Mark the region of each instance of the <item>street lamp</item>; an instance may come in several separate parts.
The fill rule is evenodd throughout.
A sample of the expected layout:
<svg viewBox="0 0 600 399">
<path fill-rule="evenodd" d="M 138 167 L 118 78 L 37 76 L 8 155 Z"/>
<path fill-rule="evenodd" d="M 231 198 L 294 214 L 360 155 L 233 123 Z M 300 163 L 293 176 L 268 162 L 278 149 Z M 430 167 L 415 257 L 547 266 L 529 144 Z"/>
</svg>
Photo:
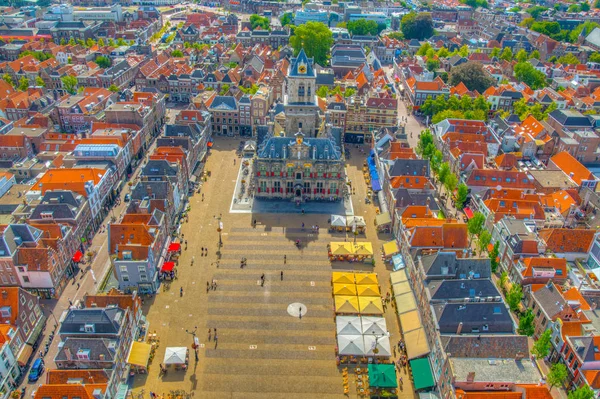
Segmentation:
<svg viewBox="0 0 600 399">
<path fill-rule="evenodd" d="M 387 332 L 381 335 L 376 335 L 374 329 L 372 332 L 375 337 L 375 342 L 373 348 L 373 353 L 376 354 L 380 351 L 379 350 L 377 347 L 379 339 L 383 338 L 384 337 L 388 337 L 390 336 L 389 332 Z"/>
<path fill-rule="evenodd" d="M 219 235 L 218 250 L 217 255 L 221 256 L 221 252 L 220 250 L 222 246 L 222 236 L 223 224 L 221 220 L 221 215 L 217 218 L 218 220 L 218 224 L 217 231 Z"/>
<path fill-rule="evenodd" d="M 197 349 L 199 345 L 196 337 L 197 326 L 195 326 L 193 331 L 190 331 L 186 329 L 186 333 L 187 333 L 193 336 L 193 342 L 192 347 L 194 350 L 195 357 L 195 361 L 198 362 L 199 358 L 198 357 Z"/>
<path fill-rule="evenodd" d="M 50 311 L 48 310 L 46 306 L 40 305 L 40 307 L 49 311 L 49 314 L 53 318 L 55 323 L 54 330 L 58 327 L 59 323 L 52 311 Z"/>
</svg>

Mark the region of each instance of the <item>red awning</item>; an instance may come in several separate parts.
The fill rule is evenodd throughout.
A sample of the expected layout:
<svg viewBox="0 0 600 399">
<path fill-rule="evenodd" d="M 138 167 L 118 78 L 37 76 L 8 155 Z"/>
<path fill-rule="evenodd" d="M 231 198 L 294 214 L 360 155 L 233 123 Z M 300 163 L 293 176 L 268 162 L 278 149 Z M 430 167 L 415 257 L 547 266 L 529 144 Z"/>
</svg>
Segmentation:
<svg viewBox="0 0 600 399">
<path fill-rule="evenodd" d="M 78 251 L 73 255 L 72 260 L 77 263 L 81 261 L 83 257 L 83 253 L 80 251 Z"/>
<path fill-rule="evenodd" d="M 464 207 L 464 212 L 467 217 L 467 218 L 471 219 L 473 216 L 473 212 L 470 208 L 466 207 L 465 209 Z"/>
<path fill-rule="evenodd" d="M 175 266 L 175 263 L 173 262 L 165 262 L 162 267 L 161 270 L 161 272 L 169 272 L 173 270 Z"/>
<path fill-rule="evenodd" d="M 175 243 L 177 242 L 170 244 L 168 250 L 170 252 L 176 252 L 181 250 L 181 246 L 180 243 Z"/>
<path fill-rule="evenodd" d="M 211 148 L 213 146 L 213 142 L 208 142 L 207 145 L 207 147 Z"/>
</svg>

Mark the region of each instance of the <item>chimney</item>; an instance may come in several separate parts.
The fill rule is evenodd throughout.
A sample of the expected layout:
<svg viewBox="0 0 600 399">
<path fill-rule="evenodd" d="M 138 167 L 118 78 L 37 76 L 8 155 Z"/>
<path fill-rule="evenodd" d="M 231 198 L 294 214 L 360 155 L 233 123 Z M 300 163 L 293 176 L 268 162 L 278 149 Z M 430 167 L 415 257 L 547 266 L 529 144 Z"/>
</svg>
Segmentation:
<svg viewBox="0 0 600 399">
<path fill-rule="evenodd" d="M 463 325 L 463 324 L 461 321 L 458 325 L 456 333 L 456 335 L 460 335 L 462 331 Z"/>
<path fill-rule="evenodd" d="M 69 348 L 65 348 L 65 356 L 69 362 L 70 361 L 72 360 L 72 355 Z"/>
<path fill-rule="evenodd" d="M 467 376 L 467 383 L 473 383 L 475 378 L 475 372 L 469 372 Z"/>
<path fill-rule="evenodd" d="M 515 361 L 519 361 L 523 359 L 525 356 L 525 354 L 521 352 L 517 352 L 515 355 Z"/>
<path fill-rule="evenodd" d="M 149 184 L 146 188 L 146 189 L 149 199 L 151 199 L 152 195 L 152 189 L 150 185 Z"/>
<path fill-rule="evenodd" d="M 105 355 L 103 354 L 99 354 L 99 359 L 100 361 L 104 361 L 105 359 Z"/>
<path fill-rule="evenodd" d="M 5 290 L 2 291 L 2 296 L 3 300 L 7 300 L 8 298 L 8 292 Z"/>
</svg>

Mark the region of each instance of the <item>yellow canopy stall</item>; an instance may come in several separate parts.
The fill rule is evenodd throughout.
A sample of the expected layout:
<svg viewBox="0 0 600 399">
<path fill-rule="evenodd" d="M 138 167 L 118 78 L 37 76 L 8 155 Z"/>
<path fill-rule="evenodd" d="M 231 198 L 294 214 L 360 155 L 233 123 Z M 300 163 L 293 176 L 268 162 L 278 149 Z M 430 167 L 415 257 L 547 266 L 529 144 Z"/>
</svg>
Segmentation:
<svg viewBox="0 0 600 399">
<path fill-rule="evenodd" d="M 340 283 L 338 284 L 333 284 L 333 291 L 334 295 L 345 295 L 356 296 L 357 294 L 357 290 L 355 285 L 353 284 L 344 284 Z"/>
<path fill-rule="evenodd" d="M 355 282 L 354 274 L 353 273 L 341 272 L 333 272 L 332 275 L 332 280 L 333 284 L 354 284 Z"/>
<path fill-rule="evenodd" d="M 408 359 L 412 359 L 422 357 L 430 352 L 429 347 L 425 333 L 424 328 L 422 327 L 404 334 L 403 335 L 406 346 L 406 350 Z"/>
<path fill-rule="evenodd" d="M 383 247 L 384 254 L 387 258 L 399 252 L 399 249 L 396 241 L 392 240 L 384 244 Z"/>
<path fill-rule="evenodd" d="M 381 294 L 378 286 L 376 285 L 360 285 L 356 286 L 358 292 L 358 296 L 380 296 Z"/>
<path fill-rule="evenodd" d="M 398 271 L 390 273 L 390 278 L 392 286 L 394 284 L 395 284 L 409 280 L 408 279 L 407 274 L 405 269 L 403 269 Z"/>
<path fill-rule="evenodd" d="M 331 246 L 331 251 L 332 255 L 337 255 L 335 256 L 344 255 L 349 255 L 353 253 L 352 250 L 352 245 L 351 243 L 343 242 L 333 242 L 329 245 Z"/>
<path fill-rule="evenodd" d="M 378 285 L 378 281 L 377 276 L 375 273 L 355 273 L 356 284 L 359 285 Z"/>
<path fill-rule="evenodd" d="M 358 298 L 359 302 L 360 314 L 383 314 L 383 307 L 380 296 L 364 296 Z"/>
<path fill-rule="evenodd" d="M 358 242 L 360 243 L 352 244 L 352 250 L 354 255 L 371 256 L 373 255 L 373 247 L 371 242 Z"/>
<path fill-rule="evenodd" d="M 134 341 L 131 346 L 128 358 L 127 363 L 134 366 L 145 368 L 147 368 L 151 352 L 152 346 L 146 343 Z"/>
<path fill-rule="evenodd" d="M 418 329 L 423 327 L 420 319 L 418 310 L 412 310 L 414 311 L 407 312 L 401 315 L 400 316 L 400 321 L 402 332 L 405 333 Z"/>
<path fill-rule="evenodd" d="M 358 297 L 354 296 L 346 296 L 336 295 L 334 298 L 335 305 L 335 309 L 336 313 L 340 313 L 359 314 L 359 308 Z"/>
<path fill-rule="evenodd" d="M 396 310 L 398 315 L 415 310 L 417 306 L 415 298 L 412 292 L 399 296 L 395 296 L 396 306 Z"/>
</svg>

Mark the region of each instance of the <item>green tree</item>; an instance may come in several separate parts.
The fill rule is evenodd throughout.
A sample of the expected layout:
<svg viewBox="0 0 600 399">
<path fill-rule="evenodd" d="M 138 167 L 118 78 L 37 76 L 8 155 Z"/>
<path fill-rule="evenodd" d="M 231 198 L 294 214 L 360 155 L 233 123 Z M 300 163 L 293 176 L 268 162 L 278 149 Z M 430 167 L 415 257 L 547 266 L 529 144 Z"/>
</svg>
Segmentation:
<svg viewBox="0 0 600 399">
<path fill-rule="evenodd" d="M 469 220 L 467 224 L 468 232 L 471 236 L 478 236 L 483 230 L 486 219 L 484 215 L 483 214 L 479 212 L 474 212 L 473 217 Z"/>
<path fill-rule="evenodd" d="M 459 55 L 462 57 L 468 57 L 469 53 L 469 49 L 467 45 L 463 45 L 458 51 L 458 55 Z"/>
<path fill-rule="evenodd" d="M 540 60 L 541 58 L 540 54 L 538 50 L 533 50 L 529 55 L 529 59 L 535 59 Z"/>
<path fill-rule="evenodd" d="M 523 49 L 521 49 L 516 55 L 515 57 L 518 62 L 523 62 L 527 61 L 528 57 L 528 56 L 527 52 Z"/>
<path fill-rule="evenodd" d="M 71 94 L 75 94 L 77 91 L 77 80 L 75 76 L 66 75 L 61 78 L 62 85 L 65 91 L 66 91 Z"/>
<path fill-rule="evenodd" d="M 293 19 L 292 13 L 290 12 L 285 12 L 280 19 L 281 25 L 284 27 L 288 25 L 292 25 Z"/>
<path fill-rule="evenodd" d="M 509 47 L 505 47 L 502 51 L 500 55 L 500 58 L 501 60 L 510 61 L 513 59 L 513 53 L 511 48 Z"/>
<path fill-rule="evenodd" d="M 244 92 L 242 93 L 253 95 L 257 93 L 260 87 L 255 84 L 253 84 L 248 88 L 243 87 L 245 86 L 239 86 L 240 91 Z"/>
<path fill-rule="evenodd" d="M 391 39 L 398 40 L 404 40 L 404 36 L 402 32 L 390 32 L 385 35 Z M 339 24 L 338 25 L 339 27 Z"/>
<path fill-rule="evenodd" d="M 549 9 L 547 7 L 539 6 L 534 6 L 526 9 L 526 11 L 532 18 L 536 20 L 539 18 L 540 14 Z"/>
<path fill-rule="evenodd" d="M 427 69 L 432 72 L 435 71 L 440 68 L 440 61 L 436 59 L 428 59 L 426 65 Z"/>
<path fill-rule="evenodd" d="M 358 19 L 353 21 L 349 21 L 347 24 L 347 28 L 349 32 L 353 35 L 377 35 L 379 32 L 378 25 L 375 21 L 371 20 L 362 19 Z"/>
<path fill-rule="evenodd" d="M 581 6 L 577 4 L 572 4 L 568 7 L 567 12 L 572 13 L 577 13 L 581 12 Z"/>
<path fill-rule="evenodd" d="M 528 85 L 531 89 L 536 90 L 545 87 L 546 83 L 546 75 L 542 72 L 536 69 L 528 62 L 519 62 L 514 67 L 514 73 L 517 80 L 522 81 Z"/>
<path fill-rule="evenodd" d="M 115 43 L 114 39 L 110 38 L 108 40 L 108 45 L 111 47 L 115 47 Z"/>
<path fill-rule="evenodd" d="M 76 45 L 75 39 L 72 37 L 71 37 L 68 42 L 68 44 L 72 46 Z"/>
<path fill-rule="evenodd" d="M 598 63 L 600 63 L 600 53 L 596 52 L 594 53 L 593 53 L 589 56 L 588 61 Z"/>
<path fill-rule="evenodd" d="M 2 74 L 2 79 L 7 83 L 13 87 L 15 87 L 15 84 L 11 76 L 7 73 L 6 72 L 3 76 Z"/>
<path fill-rule="evenodd" d="M 450 52 L 444 47 L 443 47 L 439 49 L 437 53 L 438 58 L 446 58 L 449 56 Z"/>
<path fill-rule="evenodd" d="M 490 57 L 499 57 L 500 55 L 500 48 L 496 47 L 494 47 L 491 52 L 490 55 Z"/>
<path fill-rule="evenodd" d="M 317 22 L 308 22 L 305 24 L 300 25 L 295 28 L 294 35 L 290 37 L 290 44 L 294 50 L 295 55 L 297 55 L 303 47 L 308 57 L 314 57 L 315 62 L 320 65 L 324 66 L 327 64 L 333 41 L 332 31 L 324 24 Z"/>
<path fill-rule="evenodd" d="M 568 393 L 568 399 L 593 399 L 595 398 L 595 394 L 593 390 L 588 386 L 584 385 Z"/>
<path fill-rule="evenodd" d="M 86 47 L 90 48 L 94 46 L 96 43 L 93 39 L 89 38 L 86 41 Z"/>
<path fill-rule="evenodd" d="M 573 30 L 569 32 L 568 33 L 568 39 L 571 43 L 575 43 L 578 39 L 583 30 L 588 34 L 593 31 L 596 27 L 600 27 L 600 24 L 591 21 L 587 21 L 579 25 Z"/>
<path fill-rule="evenodd" d="M 568 376 L 566 366 L 560 362 L 556 364 L 552 365 L 550 370 L 546 377 L 546 381 L 550 386 L 550 391 L 556 386 L 562 386 L 566 380 Z M 549 329 L 545 331 L 550 331 Z"/>
<path fill-rule="evenodd" d="M 114 84 L 111 84 L 109 88 L 107 89 L 110 91 L 114 93 L 118 93 L 120 91 L 119 87 Z"/>
<path fill-rule="evenodd" d="M 489 5 L 488 4 L 487 0 L 460 0 L 460 3 L 465 4 L 474 8 L 475 9 L 480 7 L 484 8 L 488 8 Z"/>
<path fill-rule="evenodd" d="M 65 38 L 61 38 L 60 43 L 61 47 L 62 46 L 66 45 L 67 42 L 66 42 Z"/>
<path fill-rule="evenodd" d="M 251 26 L 251 30 L 255 30 L 259 27 L 263 30 L 270 30 L 270 22 L 269 18 L 260 16 L 261 15 L 253 14 L 249 18 Z"/>
<path fill-rule="evenodd" d="M 422 131 L 419 137 L 419 141 L 418 141 L 416 150 L 418 154 L 419 154 L 424 158 L 428 160 L 431 155 L 435 147 L 432 133 L 427 129 Z M 433 146 L 432 148 L 429 146 Z"/>
<path fill-rule="evenodd" d="M 421 56 L 425 56 L 430 49 L 433 49 L 431 45 L 427 42 L 424 42 L 420 47 L 418 51 L 417 49 L 416 55 Z"/>
<path fill-rule="evenodd" d="M 528 336 L 533 336 L 535 330 L 533 322 L 534 320 L 534 315 L 531 309 L 528 308 L 524 314 L 520 316 L 518 327 L 518 331 L 517 329 L 518 334 Z"/>
<path fill-rule="evenodd" d="M 468 187 L 463 183 L 462 183 L 458 185 L 457 190 L 457 194 L 455 202 L 457 210 L 462 210 L 463 208 L 468 195 Z"/>
<path fill-rule="evenodd" d="M 176 58 L 183 57 L 184 55 L 182 51 L 178 49 L 175 49 L 171 54 L 171 56 Z"/>
<path fill-rule="evenodd" d="M 487 248 L 491 241 L 491 233 L 487 230 L 483 230 L 480 235 L 479 235 L 477 244 L 478 246 L 479 252 L 482 253 L 487 250 Z"/>
<path fill-rule="evenodd" d="M 122 38 L 118 38 L 116 43 L 118 47 L 119 46 L 125 46 L 126 44 L 125 40 Z"/>
<path fill-rule="evenodd" d="M 482 93 L 491 86 L 495 84 L 495 80 L 484 69 L 482 64 L 478 62 L 470 61 L 453 68 L 450 73 L 449 80 L 450 85 L 454 86 L 462 82 L 470 90 Z"/>
<path fill-rule="evenodd" d="M 321 98 L 326 98 L 328 93 L 328 89 L 326 86 L 322 86 L 318 88 L 316 94 Z"/>
<path fill-rule="evenodd" d="M 498 257 L 499 255 L 499 241 L 496 241 L 492 250 L 489 255 L 489 256 L 491 263 L 491 269 L 493 273 L 496 273 L 497 269 L 499 265 Z"/>
<path fill-rule="evenodd" d="M 579 60 L 576 56 L 571 53 L 568 53 L 558 58 L 558 63 L 562 64 L 571 65 L 576 65 L 581 64 Z"/>
<path fill-rule="evenodd" d="M 600 0 L 595 0 L 594 4 L 594 8 L 599 9 L 600 7 Z"/>
<path fill-rule="evenodd" d="M 221 89 L 219 93 L 221 96 L 225 95 L 229 92 L 230 86 L 229 84 L 224 84 Z"/>
<path fill-rule="evenodd" d="M 498 285 L 503 292 L 504 292 L 506 283 L 508 279 L 508 276 L 506 271 L 502 272 L 498 281 Z"/>
<path fill-rule="evenodd" d="M 410 12 L 401 18 L 401 30 L 406 40 L 412 39 L 423 40 L 432 36 L 434 32 L 432 17 L 430 13 L 420 13 Z"/>
<path fill-rule="evenodd" d="M 550 353 L 551 345 L 552 332 L 550 329 L 546 329 L 541 335 L 537 341 L 535 342 L 531 351 L 537 358 L 541 359 L 545 357 Z"/>
<path fill-rule="evenodd" d="M 45 87 L 45 83 L 43 79 L 39 76 L 36 76 L 35 81 L 37 87 Z"/>
<path fill-rule="evenodd" d="M 112 63 L 111 59 L 108 57 L 104 56 L 100 56 L 95 59 L 95 63 L 99 65 L 98 66 L 105 69 L 110 67 Z"/>
<path fill-rule="evenodd" d="M 352 96 L 356 93 L 356 90 L 353 88 L 349 87 L 345 89 L 343 96 L 346 98 L 348 98 Z"/>
<path fill-rule="evenodd" d="M 465 119 L 465 114 L 461 111 L 457 110 L 453 110 L 447 109 L 449 110 L 444 110 L 434 115 L 431 120 L 431 123 L 435 124 L 445 120 L 448 119 Z"/>
<path fill-rule="evenodd" d="M 516 312 L 519 308 L 523 295 L 522 288 L 520 284 L 512 284 L 512 285 L 509 291 L 506 295 L 506 301 L 512 311 Z"/>
<path fill-rule="evenodd" d="M 105 43 L 103 39 L 101 38 L 99 38 L 97 43 L 100 48 L 104 47 L 105 45 Z"/>
<path fill-rule="evenodd" d="M 583 1 L 580 5 L 580 7 L 581 11 L 586 12 L 590 10 L 590 5 L 587 1 Z"/>
<path fill-rule="evenodd" d="M 452 173 L 449 164 L 445 162 L 441 164 L 441 165 L 438 172 L 438 179 L 441 184 L 445 184 L 445 182 L 449 175 Z"/>
<path fill-rule="evenodd" d="M 24 76 L 20 78 L 19 83 L 17 89 L 20 91 L 27 91 L 27 90 L 29 87 L 29 80 L 25 77 Z"/>
</svg>

